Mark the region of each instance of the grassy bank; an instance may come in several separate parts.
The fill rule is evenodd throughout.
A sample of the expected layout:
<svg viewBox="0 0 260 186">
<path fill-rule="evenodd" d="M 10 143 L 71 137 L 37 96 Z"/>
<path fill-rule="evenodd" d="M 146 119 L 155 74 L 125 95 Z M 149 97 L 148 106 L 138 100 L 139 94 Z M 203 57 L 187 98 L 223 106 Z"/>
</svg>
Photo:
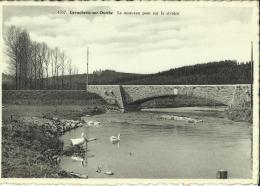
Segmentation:
<svg viewBox="0 0 260 186">
<path fill-rule="evenodd" d="M 63 154 L 63 143 L 59 138 L 58 132 L 51 129 L 50 126 L 46 125 L 46 121 L 51 121 L 47 119 L 50 118 L 73 119 L 77 120 L 82 116 L 89 114 L 89 115 L 98 114 L 104 112 L 103 106 L 99 105 L 81 106 L 83 105 L 61 105 L 57 106 L 53 105 L 45 105 L 41 106 L 29 105 L 7 105 L 6 103 L 2 110 L 3 114 L 2 131 L 2 177 L 47 177 L 51 178 L 60 177 L 64 177 L 57 174 L 60 170 L 58 157 Z M 60 123 L 56 123 L 56 125 L 60 125 Z"/>
<path fill-rule="evenodd" d="M 18 120 L 8 121 L 3 121 L 2 134 L 2 177 L 24 177 L 22 178 L 31 177 L 57 177 L 56 173 L 58 172 L 58 163 L 55 157 L 62 153 L 63 143 L 59 140 L 58 136 L 54 136 L 54 135 L 43 130 L 39 127 L 31 124 L 22 122 Z"/>
<path fill-rule="evenodd" d="M 35 105 L 41 104 L 42 105 L 86 105 L 101 104 L 105 104 L 105 102 L 102 98 L 97 95 L 93 93 L 87 93 L 86 91 L 82 90 L 7 90 L 2 92 L 3 99 L 3 104 Z"/>
<path fill-rule="evenodd" d="M 252 113 L 252 109 L 249 107 L 243 107 L 245 108 L 239 107 L 235 107 L 237 108 L 229 108 L 229 109 L 225 111 L 224 115 L 229 119 L 235 121 L 244 121 L 252 123 L 253 117 Z"/>
</svg>

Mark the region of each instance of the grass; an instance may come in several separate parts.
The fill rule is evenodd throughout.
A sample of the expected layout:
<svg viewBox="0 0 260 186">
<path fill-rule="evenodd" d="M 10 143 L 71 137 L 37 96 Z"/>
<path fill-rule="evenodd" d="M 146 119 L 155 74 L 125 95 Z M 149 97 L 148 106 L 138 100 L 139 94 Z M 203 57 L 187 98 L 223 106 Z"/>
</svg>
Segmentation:
<svg viewBox="0 0 260 186">
<path fill-rule="evenodd" d="M 60 171 L 59 163 L 57 157 L 63 154 L 63 143 L 56 134 L 46 127 L 42 127 L 41 123 L 26 122 L 22 117 L 51 117 L 49 118 L 55 117 L 67 119 L 78 119 L 82 116 L 88 114 L 92 115 L 102 113 L 103 111 L 101 105 L 92 105 L 88 106 L 78 105 L 45 105 L 41 106 L 29 105 L 6 105 L 3 109 L 2 136 L 2 177 L 15 178 L 21 177 L 24 178 L 30 177 L 37 178 L 42 178 L 46 177 L 51 178 L 56 178 L 61 176 L 57 173 Z"/>
</svg>

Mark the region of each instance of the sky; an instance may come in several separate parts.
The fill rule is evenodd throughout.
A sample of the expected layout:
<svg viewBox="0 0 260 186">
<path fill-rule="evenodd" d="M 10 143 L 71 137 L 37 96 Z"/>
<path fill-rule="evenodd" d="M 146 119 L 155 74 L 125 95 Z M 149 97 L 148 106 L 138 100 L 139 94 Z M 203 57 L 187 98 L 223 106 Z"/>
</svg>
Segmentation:
<svg viewBox="0 0 260 186">
<path fill-rule="evenodd" d="M 79 73 L 86 73 L 86 55 L 87 47 L 89 47 L 89 73 L 101 69 L 109 69 L 122 72 L 141 73 L 154 73 L 182 66 L 228 59 L 244 62 L 250 60 L 250 42 L 255 39 L 256 34 L 255 23 L 253 17 L 252 7 L 206 7 L 202 6 L 194 7 L 175 7 L 167 6 L 154 8 L 150 8 L 131 6 L 122 8 L 107 6 L 86 6 L 66 6 L 5 6 L 3 10 L 3 29 L 10 25 L 14 25 L 26 29 L 30 34 L 31 39 L 40 42 L 45 42 L 50 48 L 58 47 L 65 51 L 66 55 L 72 59 L 72 63 L 79 67 Z M 179 15 L 157 15 L 147 15 L 143 16 L 137 15 L 116 15 L 117 10 L 124 11 L 165 11 L 174 11 L 179 13 Z M 69 10 L 78 11 L 113 11 L 114 15 L 69 15 Z M 68 15 L 57 14 L 57 10 L 66 10 Z M 8 61 L 4 61 L 3 67 L 5 71 L 8 65 Z"/>
</svg>

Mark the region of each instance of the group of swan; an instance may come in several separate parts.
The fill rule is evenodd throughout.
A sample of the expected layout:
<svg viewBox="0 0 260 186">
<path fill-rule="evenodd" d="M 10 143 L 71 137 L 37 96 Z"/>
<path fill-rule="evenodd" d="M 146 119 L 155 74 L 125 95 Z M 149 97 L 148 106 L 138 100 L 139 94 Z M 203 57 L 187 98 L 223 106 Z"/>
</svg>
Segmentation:
<svg viewBox="0 0 260 186">
<path fill-rule="evenodd" d="M 77 138 L 71 139 L 71 142 L 73 146 L 77 145 L 81 145 L 88 142 L 95 140 L 97 139 L 95 138 L 91 138 L 87 139 L 85 136 L 85 133 L 82 132 L 80 138 Z M 120 140 L 120 134 L 117 135 L 119 136 L 111 136 L 110 139 L 111 143 L 116 143 L 120 144 L 118 143 Z M 81 163 L 83 167 L 85 166 L 84 161 L 84 159 L 80 157 L 74 156 L 73 156 L 70 158 L 74 161 L 78 161 L 81 162 Z M 95 172 L 106 174 L 109 175 L 113 175 L 114 173 L 110 171 L 102 171 L 100 167 L 97 168 L 99 169 Z"/>
<path fill-rule="evenodd" d="M 96 138 L 92 138 L 88 139 L 86 138 L 84 133 L 82 131 L 81 136 L 80 138 L 69 139 L 71 140 L 71 143 L 73 146 L 77 145 L 81 145 L 85 143 L 86 142 L 88 142 L 96 140 Z M 110 139 L 111 143 L 116 143 L 120 141 L 120 134 L 117 135 L 119 136 L 111 136 Z"/>
</svg>

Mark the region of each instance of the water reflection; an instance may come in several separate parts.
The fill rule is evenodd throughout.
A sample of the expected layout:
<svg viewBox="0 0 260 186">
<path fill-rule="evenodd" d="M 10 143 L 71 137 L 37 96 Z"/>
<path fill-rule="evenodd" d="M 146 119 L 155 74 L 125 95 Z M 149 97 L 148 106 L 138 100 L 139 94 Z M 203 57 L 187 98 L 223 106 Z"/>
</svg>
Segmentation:
<svg viewBox="0 0 260 186">
<path fill-rule="evenodd" d="M 69 169 L 73 171 L 88 175 L 91 178 L 109 177 L 110 178 L 215 178 L 216 174 L 216 170 L 225 169 L 229 171 L 229 177 L 234 178 L 247 178 L 251 177 L 251 143 L 252 127 L 250 123 L 236 122 L 232 122 L 223 118 L 204 116 L 198 117 L 205 122 L 196 125 L 178 121 L 157 120 L 162 113 L 138 112 L 137 113 L 113 114 L 104 114 L 91 117 L 91 119 L 101 122 L 100 127 L 81 127 L 62 136 L 66 145 L 68 139 L 73 138 L 84 131 L 88 138 L 98 138 L 97 140 L 87 144 L 87 149 L 84 156 L 84 166 L 77 164 L 67 157 L 62 158 L 61 166 L 65 169 Z M 122 134 L 120 142 L 112 144 L 109 138 L 116 134 Z M 116 174 L 111 175 L 105 174 L 106 169 Z M 101 170 L 101 173 L 96 172 L 99 166 Z M 190 118 L 193 115 L 189 114 Z"/>
</svg>

